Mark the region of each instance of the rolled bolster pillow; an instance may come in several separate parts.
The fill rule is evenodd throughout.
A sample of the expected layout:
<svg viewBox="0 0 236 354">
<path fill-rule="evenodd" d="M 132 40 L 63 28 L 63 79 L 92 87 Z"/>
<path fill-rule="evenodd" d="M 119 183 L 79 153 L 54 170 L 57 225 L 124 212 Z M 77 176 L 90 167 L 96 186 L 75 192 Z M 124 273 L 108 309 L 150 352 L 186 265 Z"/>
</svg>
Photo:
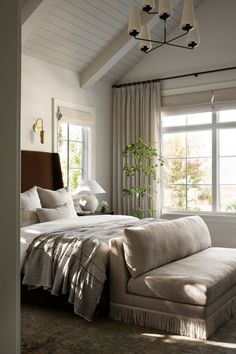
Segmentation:
<svg viewBox="0 0 236 354">
<path fill-rule="evenodd" d="M 208 228 L 200 216 L 191 216 L 164 222 L 155 222 L 142 226 L 132 227 L 125 229 L 123 243 L 125 260 L 131 276 L 136 277 L 144 273 L 179 259 L 186 257 L 210 247 L 211 245 L 211 240 Z"/>
</svg>

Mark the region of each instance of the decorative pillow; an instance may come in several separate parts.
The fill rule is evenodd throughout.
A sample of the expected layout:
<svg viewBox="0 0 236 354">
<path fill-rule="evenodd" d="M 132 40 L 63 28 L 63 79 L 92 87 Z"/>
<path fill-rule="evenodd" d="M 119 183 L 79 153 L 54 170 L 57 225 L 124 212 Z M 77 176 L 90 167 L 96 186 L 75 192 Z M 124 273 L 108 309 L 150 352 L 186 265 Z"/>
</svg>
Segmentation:
<svg viewBox="0 0 236 354">
<path fill-rule="evenodd" d="M 65 218 L 69 218 L 75 215 L 71 215 L 71 209 L 69 208 L 67 203 L 65 203 L 65 204 L 56 208 L 40 208 L 36 209 L 37 215 L 41 223 L 55 220 Z"/>
<path fill-rule="evenodd" d="M 165 222 L 157 222 L 142 226 L 129 228 L 125 229 L 123 244 L 124 246 L 124 253 L 127 266 L 132 277 L 136 277 L 144 273 L 176 260 L 183 258 L 207 248 L 211 246 L 211 238 L 207 227 L 204 221 L 198 216 L 193 216 Z"/>
<path fill-rule="evenodd" d="M 38 192 L 42 207 L 45 208 L 56 208 L 65 204 L 66 202 L 68 210 L 70 210 L 70 216 L 77 216 L 74 206 L 73 200 L 71 195 L 63 188 L 56 191 L 46 189 L 39 187 L 37 187 Z"/>
<path fill-rule="evenodd" d="M 41 208 L 41 205 L 39 197 L 37 190 L 37 189 L 34 185 L 34 187 L 27 191 L 23 193 L 22 192 L 20 196 L 21 216 L 21 227 L 27 226 L 32 224 L 39 223 L 39 220 L 36 212 L 36 208 Z"/>
</svg>

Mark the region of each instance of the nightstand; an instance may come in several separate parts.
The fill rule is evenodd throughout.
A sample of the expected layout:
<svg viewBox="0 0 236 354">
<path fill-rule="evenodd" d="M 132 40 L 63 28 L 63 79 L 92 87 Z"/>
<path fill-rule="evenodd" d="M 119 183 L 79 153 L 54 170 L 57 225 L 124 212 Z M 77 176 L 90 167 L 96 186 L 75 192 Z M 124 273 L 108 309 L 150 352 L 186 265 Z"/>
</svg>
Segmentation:
<svg viewBox="0 0 236 354">
<path fill-rule="evenodd" d="M 93 213 L 77 212 L 78 217 L 79 216 L 85 216 L 100 215 L 114 215 L 114 212 L 113 211 L 102 213 L 98 211 L 94 213 Z"/>
</svg>

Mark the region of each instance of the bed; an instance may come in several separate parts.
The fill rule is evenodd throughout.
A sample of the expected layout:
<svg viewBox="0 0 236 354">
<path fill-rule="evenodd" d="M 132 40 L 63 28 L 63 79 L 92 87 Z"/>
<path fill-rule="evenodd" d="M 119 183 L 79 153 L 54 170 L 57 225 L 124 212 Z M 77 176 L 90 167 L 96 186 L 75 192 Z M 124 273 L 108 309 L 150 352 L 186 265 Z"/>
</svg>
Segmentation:
<svg viewBox="0 0 236 354">
<path fill-rule="evenodd" d="M 95 314 L 97 315 L 96 309 L 101 307 L 103 302 L 103 308 L 107 308 L 109 301 L 106 289 L 108 265 L 109 239 L 122 235 L 124 228 L 140 223 L 139 219 L 130 216 L 114 215 L 99 215 L 78 217 L 77 214 L 69 217 L 43 222 L 24 225 L 21 229 L 21 264 L 23 289 L 22 298 L 35 299 L 39 302 L 47 303 L 54 302 L 63 295 L 63 304 L 65 299 L 74 306 L 74 312 L 88 320 L 92 320 Z M 63 185 L 59 155 L 55 153 L 22 151 L 22 172 L 21 176 L 22 186 L 22 196 L 30 190 L 36 193 L 40 191 L 62 191 Z M 44 212 L 48 208 L 44 206 L 38 210 Z M 37 190 L 35 186 L 40 186 Z M 53 294 L 48 297 L 48 293 Z"/>
</svg>

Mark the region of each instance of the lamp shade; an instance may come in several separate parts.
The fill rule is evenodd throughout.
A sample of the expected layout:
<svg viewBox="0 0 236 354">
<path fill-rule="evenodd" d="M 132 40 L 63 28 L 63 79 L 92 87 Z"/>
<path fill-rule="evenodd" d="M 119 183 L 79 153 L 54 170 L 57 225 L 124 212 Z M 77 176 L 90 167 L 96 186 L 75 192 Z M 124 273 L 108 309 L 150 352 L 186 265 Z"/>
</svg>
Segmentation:
<svg viewBox="0 0 236 354">
<path fill-rule="evenodd" d="M 171 14 L 171 9 L 170 5 L 169 0 L 159 0 L 159 17 L 164 20 L 166 20 Z"/>
<path fill-rule="evenodd" d="M 191 48 L 193 48 L 199 45 L 200 43 L 200 39 L 199 35 L 198 26 L 196 22 L 194 28 L 190 31 L 189 32 L 187 36 L 187 46 Z"/>
<path fill-rule="evenodd" d="M 92 194 L 102 194 L 107 192 L 94 180 L 85 180 L 87 181 L 82 181 L 78 187 L 75 191 L 74 195 L 78 194 L 79 193 L 83 193 L 81 192 Z"/>
<path fill-rule="evenodd" d="M 131 8 L 129 19 L 128 30 L 128 34 L 134 37 L 138 35 L 141 31 L 141 22 L 139 10 L 137 6 L 133 5 Z"/>
<path fill-rule="evenodd" d="M 182 30 L 189 31 L 195 26 L 195 17 L 194 12 L 193 1 L 191 0 L 184 0 L 183 11 L 182 15 L 181 26 Z"/>
<path fill-rule="evenodd" d="M 139 49 L 145 52 L 145 53 L 151 49 L 152 47 L 152 43 L 145 40 L 140 40 L 139 43 Z M 141 38 L 145 39 L 150 40 L 150 34 L 149 29 L 147 25 L 142 25 L 141 27 L 141 31 L 140 38 Z"/>
<path fill-rule="evenodd" d="M 148 12 L 154 9 L 155 7 L 155 0 L 142 0 L 141 6 L 142 4 L 142 10 L 146 12 Z"/>
</svg>

